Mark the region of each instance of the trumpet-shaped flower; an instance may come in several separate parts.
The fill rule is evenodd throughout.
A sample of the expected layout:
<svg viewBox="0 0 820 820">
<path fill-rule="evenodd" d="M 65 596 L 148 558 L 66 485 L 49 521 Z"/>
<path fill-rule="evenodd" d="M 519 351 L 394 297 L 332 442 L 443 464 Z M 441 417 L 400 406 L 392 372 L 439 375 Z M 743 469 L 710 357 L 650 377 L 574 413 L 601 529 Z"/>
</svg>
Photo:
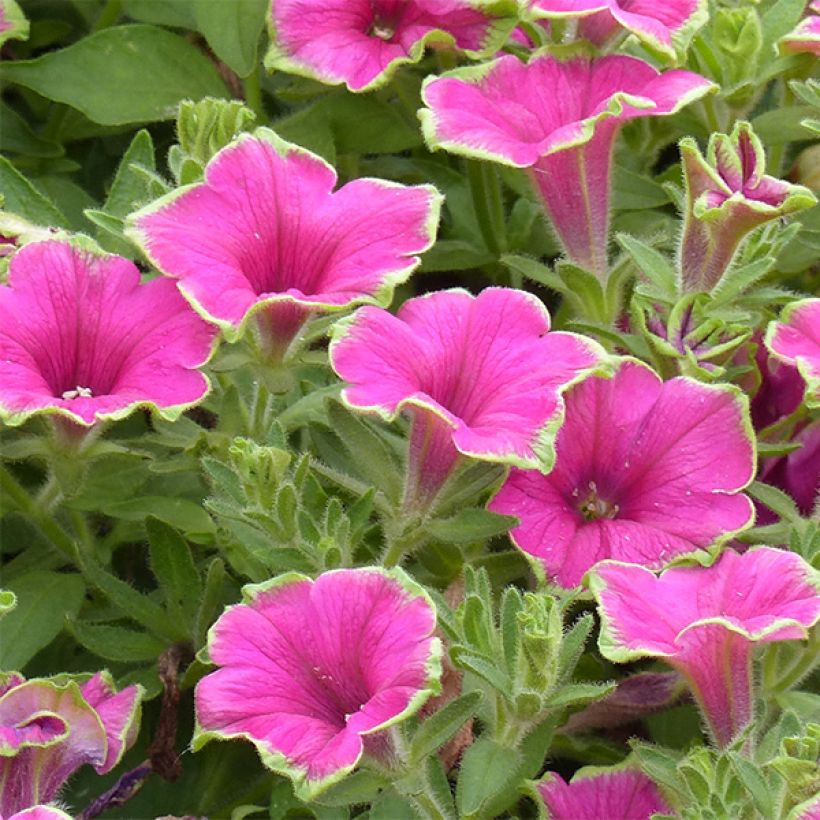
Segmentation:
<svg viewBox="0 0 820 820">
<path fill-rule="evenodd" d="M 300 797 L 308 800 L 352 770 L 365 752 L 383 753 L 383 738 L 372 735 L 414 713 L 439 687 L 441 645 L 433 635 L 436 623 L 435 609 L 425 592 L 399 569 L 364 568 L 327 572 L 314 581 L 293 572 L 243 590 L 244 603 L 228 608 L 209 632 L 208 652 L 212 661 L 221 667 L 198 682 L 195 694 L 197 726 L 193 742 L 194 750 L 213 738 L 251 740 L 268 768 L 292 778 Z"/>
<path fill-rule="evenodd" d="M 621 820 L 648 820 L 655 813 L 670 813 L 671 809 L 661 795 L 655 783 L 638 770 L 619 766 L 615 767 L 585 767 L 576 772 L 570 783 L 566 783 L 559 774 L 550 772 L 536 785 L 538 793 L 545 804 L 549 820 L 601 820 L 606 817 Z"/>
<path fill-rule="evenodd" d="M 161 271 L 178 279 L 181 291 L 207 320 L 219 325 L 230 342 L 241 336 L 250 317 L 258 313 L 263 339 L 273 360 L 280 358 L 308 316 L 315 311 L 335 311 L 362 302 L 387 304 L 396 284 L 405 280 L 420 262 L 418 255 L 434 242 L 441 197 L 431 185 L 411 187 L 374 179 L 356 179 L 334 192 L 336 174 L 322 158 L 282 140 L 264 127 L 252 135 L 245 135 L 219 152 L 208 164 L 203 182 L 180 188 L 129 217 L 129 232 Z"/>
<path fill-rule="evenodd" d="M 403 64 L 419 62 L 427 46 L 455 47 L 474 57 L 485 56 L 500 48 L 515 21 L 515 2 L 504 0 L 490 4 L 475 0 L 273 0 L 270 21 L 272 45 L 265 59 L 267 68 L 310 77 L 329 84 L 344 83 L 353 92 L 369 91 L 388 82 L 395 70 Z"/>
<path fill-rule="evenodd" d="M 342 396 L 350 407 L 393 421 L 402 410 L 411 411 L 412 425 L 408 463 L 408 500 L 431 501 L 449 475 L 460 453 L 477 459 L 548 470 L 553 460 L 553 439 L 563 415 L 562 390 L 596 365 L 604 353 L 592 341 L 570 333 L 549 332 L 550 316 L 538 298 L 522 291 L 490 287 L 475 297 L 460 289 L 437 292 L 405 302 L 396 316 L 377 308 L 365 307 L 336 325 L 330 353 L 333 367 L 349 384 Z"/>
<path fill-rule="evenodd" d="M 30 243 L 15 253 L 10 264 L 8 285 L 0 288 L 0 416 L 7 424 L 18 425 L 36 413 L 58 414 L 87 427 L 100 420 L 122 418 L 139 406 L 148 406 L 170 420 L 177 417 L 186 409 L 203 398 L 208 389 L 208 379 L 195 369 L 209 358 L 216 333 L 191 310 L 171 281 L 156 280 L 141 284 L 139 270 L 127 259 L 88 250 L 63 240 Z"/>
<path fill-rule="evenodd" d="M 6 675 L 0 683 L 0 817 L 54 800 L 66 780 L 84 764 L 91 764 L 100 775 L 112 770 L 135 739 L 139 721 L 140 687 L 132 685 L 117 693 L 108 673 L 98 673 L 80 686 L 73 680 L 37 679 L 26 681 L 17 674 Z"/>
<path fill-rule="evenodd" d="M 817 200 L 809 189 L 765 175 L 765 154 L 762 144 L 747 122 L 738 122 L 731 135 L 716 133 L 711 136 L 705 159 L 693 138 L 684 138 L 680 144 L 687 198 L 687 204 L 680 251 L 681 276 L 684 288 L 689 291 L 711 290 L 729 267 L 737 251 L 750 231 L 766 222 L 814 205 Z"/>
<path fill-rule="evenodd" d="M 684 30 L 693 31 L 700 27 L 707 19 L 706 3 L 701 0 L 676 0 L 660 3 L 655 0 L 531 0 L 530 11 L 531 16 L 564 19 L 580 18 L 578 34 L 597 45 L 602 45 L 623 30 L 631 33 L 654 50 L 672 58 L 675 54 L 673 37 Z"/>
<path fill-rule="evenodd" d="M 674 558 L 707 548 L 752 523 L 752 502 L 740 491 L 754 476 L 755 454 L 746 400 L 735 387 L 706 385 L 680 376 L 665 383 L 647 366 L 632 360 L 622 360 L 613 379 L 593 377 L 572 388 L 566 397 L 566 420 L 557 437 L 555 467 L 548 475 L 514 469 L 489 506 L 492 511 L 519 517 L 520 524 L 510 532 L 515 545 L 542 563 L 548 577 L 567 589 L 579 585 L 585 572 L 598 561 L 613 558 L 659 568 Z"/>
<path fill-rule="evenodd" d="M 820 618 L 820 583 L 816 572 L 797 554 L 764 546 L 741 554 L 727 549 L 713 566 L 674 567 L 657 576 L 641 566 L 605 560 L 591 571 L 588 582 L 598 602 L 602 623 L 598 646 L 604 656 L 618 663 L 646 657 L 660 658 L 685 676 L 718 744 L 725 747 L 752 719 L 753 702 L 751 661 L 753 644 L 806 638 L 807 632 Z"/>
<path fill-rule="evenodd" d="M 426 80 L 421 93 L 427 108 L 419 112 L 428 145 L 464 155 L 528 169 L 556 232 L 571 260 L 604 278 L 607 270 L 610 180 L 614 139 L 621 124 L 637 117 L 671 115 L 714 87 L 705 77 L 678 69 L 662 73 L 643 61 L 628 56 L 608 56 L 592 60 L 577 58 L 563 61 L 548 55 L 535 57 L 526 65 L 510 54 L 485 65 L 458 69 Z"/>
<path fill-rule="evenodd" d="M 791 303 L 783 311 L 780 322 L 772 322 L 767 330 L 766 344 L 771 353 L 783 361 L 797 367 L 807 386 L 806 401 L 810 408 L 820 406 L 820 299 L 806 299 Z"/>
<path fill-rule="evenodd" d="M 788 52 L 804 52 L 820 57 L 820 0 L 813 0 L 808 8 L 811 13 L 799 23 L 797 27 L 779 41 L 781 50 Z"/>
</svg>

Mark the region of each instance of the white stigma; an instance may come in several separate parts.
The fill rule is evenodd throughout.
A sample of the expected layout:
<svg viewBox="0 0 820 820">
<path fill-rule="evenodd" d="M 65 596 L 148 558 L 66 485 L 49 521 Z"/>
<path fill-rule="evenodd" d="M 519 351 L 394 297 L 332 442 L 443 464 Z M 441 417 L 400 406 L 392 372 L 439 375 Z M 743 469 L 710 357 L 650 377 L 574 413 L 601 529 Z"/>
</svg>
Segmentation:
<svg viewBox="0 0 820 820">
<path fill-rule="evenodd" d="M 62 393 L 62 398 L 65 400 L 71 400 L 80 397 L 85 398 L 89 398 L 93 397 L 91 388 L 81 386 L 77 385 L 73 390 L 68 390 Z"/>
</svg>

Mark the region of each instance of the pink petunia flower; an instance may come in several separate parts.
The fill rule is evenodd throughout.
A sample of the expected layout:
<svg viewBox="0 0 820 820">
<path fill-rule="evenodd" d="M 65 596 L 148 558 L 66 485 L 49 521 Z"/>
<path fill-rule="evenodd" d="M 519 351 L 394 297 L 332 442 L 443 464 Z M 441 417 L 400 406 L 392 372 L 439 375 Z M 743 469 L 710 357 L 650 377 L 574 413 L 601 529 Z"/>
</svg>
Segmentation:
<svg viewBox="0 0 820 820">
<path fill-rule="evenodd" d="M 220 326 L 229 342 L 240 338 L 252 316 L 258 319 L 267 353 L 273 361 L 280 360 L 307 318 L 316 311 L 337 311 L 359 303 L 389 303 L 396 284 L 403 282 L 420 263 L 418 255 L 434 243 L 441 197 L 432 185 L 410 186 L 374 179 L 356 179 L 334 192 L 337 179 L 334 169 L 317 155 L 284 141 L 264 127 L 224 148 L 207 164 L 204 182 L 180 188 L 129 217 L 128 233 L 161 271 L 178 279 L 181 292 L 206 319 Z"/>
<path fill-rule="evenodd" d="M 460 289 L 441 291 L 406 301 L 397 314 L 366 306 L 336 325 L 330 349 L 331 366 L 350 384 L 343 392 L 344 401 L 352 408 L 393 420 L 406 409 L 412 418 L 409 450 L 406 500 L 424 505 L 435 497 L 461 454 L 481 460 L 548 470 L 553 460 L 553 439 L 563 415 L 562 390 L 597 365 L 604 353 L 593 341 L 571 333 L 549 332 L 550 316 L 538 298 L 522 291 L 490 287 L 475 297 Z"/>
<path fill-rule="evenodd" d="M 765 153 L 761 142 L 747 122 L 737 122 L 731 135 L 719 133 L 711 135 L 705 159 L 693 138 L 687 136 L 680 143 L 687 202 L 680 251 L 680 265 L 683 288 L 688 291 L 711 290 L 730 266 L 744 239 L 755 228 L 770 221 L 814 205 L 818 201 L 809 189 L 765 175 Z"/>
<path fill-rule="evenodd" d="M 265 58 L 266 68 L 305 76 L 330 84 L 344 83 L 353 92 L 369 91 L 387 83 L 399 66 L 420 61 L 427 46 L 455 47 L 475 58 L 487 56 L 500 48 L 515 22 L 516 4 L 511 0 L 491 5 L 478 0 L 273 0 L 270 18 L 271 46 Z"/>
<path fill-rule="evenodd" d="M 25 681 L 20 675 L 10 674 L 0 680 L 0 816 L 7 816 L 41 803 L 53 801 L 64 783 L 84 764 L 91 764 L 99 774 L 105 774 L 114 768 L 135 739 L 139 723 L 141 688 L 133 684 L 117 694 L 109 674 L 101 671 L 80 686 L 72 680 L 36 679 Z"/>
<path fill-rule="evenodd" d="M 7 818 L 7 820 L 72 820 L 71 816 L 60 809 L 53 806 L 38 805 L 16 813 Z M 0 814 L 0 820 L 4 820 L 3 816 Z"/>
<path fill-rule="evenodd" d="M 779 322 L 773 322 L 768 326 L 765 343 L 772 354 L 781 360 L 797 367 L 806 384 L 806 403 L 811 408 L 820 406 L 820 299 L 805 299 L 790 303 L 784 309 Z"/>
<path fill-rule="evenodd" d="M 156 280 L 141 284 L 139 271 L 128 259 L 87 249 L 67 241 L 53 240 L 28 244 L 14 254 L 9 265 L 9 285 L 0 287 L 0 417 L 9 425 L 19 425 L 36 413 L 56 414 L 78 425 L 89 426 L 101 420 L 122 418 L 138 407 L 149 407 L 172 420 L 205 396 L 210 382 L 196 368 L 209 360 L 216 331 L 195 315 L 171 281 Z"/>
<path fill-rule="evenodd" d="M 612 155 L 615 137 L 621 124 L 636 117 L 669 115 L 715 88 L 708 80 L 692 72 L 677 70 L 661 73 L 641 60 L 625 56 L 608 56 L 593 60 L 578 58 L 562 61 L 550 55 L 536 56 L 527 65 L 511 54 L 487 64 L 459 69 L 425 80 L 421 93 L 427 108 L 420 111 L 424 134 L 430 147 L 521 168 L 527 168 L 559 238 L 571 260 L 604 278 L 608 270 L 609 204 Z"/>
<path fill-rule="evenodd" d="M 622 31 L 630 32 L 651 48 L 667 57 L 674 58 L 675 54 L 673 39 L 685 29 L 691 33 L 701 27 L 708 18 L 707 4 L 702 0 L 676 0 L 661 3 L 656 0 L 531 0 L 529 12 L 532 16 L 562 19 L 579 19 L 578 35 L 600 46 Z"/>
<path fill-rule="evenodd" d="M 655 813 L 670 813 L 671 809 L 661 795 L 655 783 L 638 770 L 619 766 L 615 767 L 584 767 L 574 774 L 570 783 L 566 783 L 559 774 L 550 771 L 536 786 L 538 793 L 544 803 L 550 820 L 601 820 L 606 817 L 621 820 L 648 820 Z"/>
<path fill-rule="evenodd" d="M 782 51 L 796 53 L 808 53 L 820 57 L 820 0 L 813 0 L 808 7 L 809 15 L 799 23 L 795 29 L 783 37 L 779 42 L 780 47 Z"/>
<path fill-rule="evenodd" d="M 587 570 L 602 559 L 613 558 L 659 568 L 675 558 L 718 544 L 753 522 L 753 503 L 740 491 L 754 478 L 755 449 L 745 396 L 735 387 L 706 385 L 680 376 L 665 383 L 646 365 L 625 358 L 612 379 L 593 377 L 572 388 L 566 396 L 566 420 L 557 437 L 555 466 L 548 475 L 514 469 L 489 506 L 491 511 L 518 517 L 521 523 L 510 532 L 517 547 L 538 560 L 549 578 L 567 589 L 578 585 Z"/>
<path fill-rule="evenodd" d="M 798 554 L 763 546 L 741 554 L 727 549 L 714 565 L 670 568 L 658 576 L 641 566 L 610 561 L 602 562 L 589 573 L 588 583 L 599 604 L 601 623 L 599 648 L 606 658 L 621 663 L 647 657 L 659 658 L 683 674 L 701 708 L 716 742 L 724 747 L 752 720 L 753 710 L 751 657 L 754 644 L 803 639 L 820 617 L 820 582 L 815 571 Z"/>
<path fill-rule="evenodd" d="M 436 613 L 426 592 L 399 569 L 363 568 L 327 572 L 314 581 L 293 572 L 243 590 L 243 603 L 228 608 L 209 631 L 208 651 L 212 661 L 222 667 L 199 681 L 195 693 L 197 725 L 192 746 L 196 750 L 212 739 L 244 738 L 254 743 L 266 767 L 291 778 L 301 799 L 309 800 L 351 771 L 364 753 L 383 754 L 383 737 L 373 735 L 415 713 L 439 688 L 441 644 L 434 636 Z"/>
</svg>

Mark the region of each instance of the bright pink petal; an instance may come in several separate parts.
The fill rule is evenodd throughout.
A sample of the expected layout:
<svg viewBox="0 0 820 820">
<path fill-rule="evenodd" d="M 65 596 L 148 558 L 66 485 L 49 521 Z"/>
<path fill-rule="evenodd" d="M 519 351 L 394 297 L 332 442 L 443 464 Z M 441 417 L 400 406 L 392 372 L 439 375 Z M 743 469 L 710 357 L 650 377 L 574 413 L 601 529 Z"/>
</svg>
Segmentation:
<svg viewBox="0 0 820 820">
<path fill-rule="evenodd" d="M 790 304 L 784 311 L 780 321 L 771 323 L 767 331 L 766 345 L 773 354 L 782 360 L 797 367 L 806 382 L 809 406 L 820 404 L 820 299 L 806 299 Z"/>
<path fill-rule="evenodd" d="M 812 4 L 811 9 L 816 13 L 800 22 L 796 28 L 779 41 L 781 48 L 785 51 L 796 53 L 808 53 L 820 57 L 820 9 L 816 8 L 816 4 Z"/>
<path fill-rule="evenodd" d="M 648 820 L 655 813 L 671 814 L 671 809 L 663 799 L 656 785 L 640 771 L 623 768 L 602 769 L 590 767 L 576 773 L 568 785 L 559 774 L 550 772 L 537 785 L 538 791 L 545 804 L 550 820 L 601 820 L 606 817 L 621 820 Z"/>
<path fill-rule="evenodd" d="M 612 379 L 593 377 L 572 388 L 566 397 L 566 419 L 556 439 L 556 465 L 549 475 L 514 469 L 488 508 L 496 512 L 519 517 L 520 524 L 511 531 L 512 540 L 525 552 L 539 559 L 550 577 L 566 588 L 577 586 L 588 569 L 606 557 L 658 568 L 678 556 L 704 549 L 751 523 L 753 510 L 750 500 L 739 492 L 753 477 L 754 456 L 747 410 L 737 390 L 711 387 L 680 377 L 664 384 L 646 365 L 624 359 Z"/>
<path fill-rule="evenodd" d="M 156 280 L 141 284 L 138 269 L 125 258 L 89 252 L 69 243 L 57 240 L 28 244 L 13 256 L 9 271 L 9 284 L 0 288 L 0 411 L 10 424 L 19 424 L 35 412 L 58 412 L 87 425 L 104 418 L 120 418 L 141 404 L 154 407 L 171 418 L 206 395 L 208 380 L 195 369 L 210 357 L 215 331 L 195 315 L 170 281 Z"/>
<path fill-rule="evenodd" d="M 65 812 L 53 806 L 36 806 L 16 813 L 10 816 L 7 820 L 72 820 L 71 816 Z"/>
<path fill-rule="evenodd" d="M 308 76 L 330 84 L 345 83 L 351 91 L 367 91 L 385 83 L 400 64 L 419 62 L 427 44 L 453 45 L 474 55 L 490 53 L 500 46 L 513 21 L 508 20 L 470 0 L 291 0 L 274 0 L 272 7 L 272 44 L 265 63 L 270 68 Z"/>
<path fill-rule="evenodd" d="M 339 309 L 358 302 L 387 303 L 395 285 L 405 279 L 419 263 L 418 255 L 432 245 L 441 197 L 431 186 L 410 187 L 373 179 L 358 179 L 333 192 L 336 174 L 320 157 L 283 141 L 267 129 L 260 129 L 255 136 L 246 135 L 218 153 L 208 165 L 204 182 L 175 191 L 130 217 L 130 232 L 161 271 L 180 280 L 181 290 L 206 317 L 222 326 L 229 338 L 236 339 L 251 313 L 264 306 L 283 301 L 310 309 Z"/>
<path fill-rule="evenodd" d="M 359 569 L 328 572 L 315 581 L 293 574 L 245 590 L 246 602 L 228 609 L 212 629 L 209 644 L 210 658 L 222 668 L 204 678 L 196 687 L 197 747 L 212 737 L 251 739 L 269 767 L 293 778 L 301 794 L 313 795 L 351 770 L 363 753 L 362 735 L 378 730 L 417 710 L 437 686 L 439 645 L 433 634 L 436 616 L 426 595 L 400 571 Z"/>
</svg>

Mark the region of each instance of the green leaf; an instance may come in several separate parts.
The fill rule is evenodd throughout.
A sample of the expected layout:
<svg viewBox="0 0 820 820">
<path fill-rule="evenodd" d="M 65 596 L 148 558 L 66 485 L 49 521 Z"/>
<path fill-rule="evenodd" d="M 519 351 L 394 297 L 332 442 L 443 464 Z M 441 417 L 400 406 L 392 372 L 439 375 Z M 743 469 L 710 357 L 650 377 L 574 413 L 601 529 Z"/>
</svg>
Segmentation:
<svg viewBox="0 0 820 820">
<path fill-rule="evenodd" d="M 387 786 L 387 781 L 376 773 L 365 769 L 360 769 L 333 786 L 317 798 L 317 802 L 327 806 L 336 807 L 367 803 L 371 802 L 376 796 L 380 788 Z"/>
<path fill-rule="evenodd" d="M 679 790 L 679 782 L 677 772 L 678 758 L 673 754 L 659 747 L 639 742 L 631 744 L 639 766 L 648 776 L 659 784 L 668 788 L 674 793 Z"/>
<path fill-rule="evenodd" d="M 547 699 L 547 705 L 552 708 L 584 704 L 600 699 L 615 690 L 615 683 L 574 683 L 562 687 Z"/>
<path fill-rule="evenodd" d="M 475 541 L 483 541 L 498 535 L 504 534 L 517 523 L 517 519 L 513 516 L 501 515 L 482 508 L 471 508 L 463 510 L 450 518 L 431 521 L 426 528 L 429 533 L 437 538 L 450 543 L 467 543 Z"/>
<path fill-rule="evenodd" d="M 761 817 L 773 817 L 777 815 L 774 804 L 774 797 L 771 787 L 755 764 L 750 760 L 736 752 L 729 751 L 728 755 L 735 772 L 751 796 Z"/>
<path fill-rule="evenodd" d="M 134 170 L 132 166 L 137 165 L 152 172 L 156 171 L 154 145 L 150 134 L 146 129 L 138 131 L 122 158 L 113 181 L 103 209 L 106 213 L 123 218 L 151 200 L 149 184 L 144 175 Z"/>
<path fill-rule="evenodd" d="M 93 121 L 105 125 L 116 125 L 174 119 L 179 101 L 188 98 L 197 100 L 207 96 L 226 97 L 228 92 L 214 65 L 200 50 L 183 38 L 164 29 L 148 25 L 135 24 L 108 28 L 92 34 L 61 50 L 49 52 L 31 61 L 6 61 L 0 67 L 0 79 L 27 87 L 47 98 L 76 108 Z"/>
<path fill-rule="evenodd" d="M 17 153 L 32 157 L 58 157 L 64 153 L 61 146 L 34 133 L 24 118 L 19 115 L 15 109 L 3 102 L 0 102 L 0 145 L 4 152 Z"/>
<path fill-rule="evenodd" d="M 52 201 L 38 191 L 31 182 L 27 179 L 5 158 L 0 155 L 0 195 L 3 199 L 3 208 L 37 225 L 67 228 L 69 224 L 66 218 L 59 210 Z"/>
<path fill-rule="evenodd" d="M 755 284 L 769 272 L 775 263 L 775 259 L 768 256 L 745 265 L 732 268 L 722 276 L 718 283 L 712 291 L 713 301 L 713 306 L 727 305 Z"/>
<path fill-rule="evenodd" d="M 500 262 L 513 271 L 535 282 L 565 295 L 569 294 L 570 290 L 565 283 L 551 268 L 525 256 L 510 254 L 500 256 Z"/>
<path fill-rule="evenodd" d="M 194 10 L 197 26 L 218 58 L 227 64 L 239 77 L 247 77 L 256 66 L 258 45 L 265 22 L 266 13 L 270 4 L 268 0 L 216 0 L 194 0 Z"/>
<path fill-rule="evenodd" d="M 813 132 L 803 124 L 803 121 L 815 115 L 815 110 L 810 106 L 799 106 L 791 106 L 779 107 L 766 112 L 752 120 L 752 125 L 755 132 L 764 144 L 768 146 L 777 145 L 794 141 L 811 140 L 814 136 Z"/>
<path fill-rule="evenodd" d="M 107 505 L 101 509 L 106 515 L 128 521 L 140 521 L 151 515 L 188 534 L 194 535 L 211 534 L 215 529 L 213 520 L 201 506 L 184 498 L 174 498 L 163 496 L 142 496 L 134 499 Z"/>
<path fill-rule="evenodd" d="M 510 693 L 512 686 L 510 678 L 489 659 L 470 652 L 467 648 L 460 645 L 456 645 L 451 648 L 451 656 L 454 664 L 458 667 L 469 671 L 478 676 L 502 694 L 506 695 Z"/>
<path fill-rule="evenodd" d="M 423 721 L 420 727 L 413 737 L 410 747 L 409 757 L 412 765 L 416 765 L 428 755 L 436 751 L 450 739 L 477 711 L 483 699 L 481 691 L 472 691 L 457 698 Z"/>
<path fill-rule="evenodd" d="M 677 292 L 677 278 L 674 267 L 662 253 L 629 235 L 621 233 L 616 236 L 617 241 L 633 260 L 640 272 L 648 278 L 660 289 L 661 293 L 674 297 Z"/>
<path fill-rule="evenodd" d="M 196 615 L 194 632 L 195 646 L 199 647 L 205 644 L 209 627 L 216 619 L 221 609 L 223 587 L 226 575 L 224 563 L 221 559 L 215 557 L 208 567 L 205 579 L 204 590 L 199 608 Z"/>
<path fill-rule="evenodd" d="M 0 620 L 0 670 L 22 670 L 27 662 L 39 651 L 50 644 L 63 629 L 65 616 L 74 617 L 79 612 L 85 593 L 85 585 L 80 575 L 35 570 L 10 581 L 4 585 L 17 597 L 17 606 Z"/>
<path fill-rule="evenodd" d="M 417 816 L 409 802 L 398 794 L 392 789 L 385 789 L 372 803 L 368 816 L 368 820 L 417 820 Z"/>
<path fill-rule="evenodd" d="M 188 627 L 192 624 L 198 608 L 201 594 L 201 582 L 188 544 L 175 530 L 154 517 L 148 516 L 145 524 L 148 537 L 151 566 L 166 601 L 166 605 L 172 618 L 178 619 Z"/>
<path fill-rule="evenodd" d="M 48 175 L 44 176 L 33 177 L 31 181 L 41 192 L 57 205 L 60 210 L 66 217 L 72 230 L 82 232 L 88 232 L 90 228 L 84 214 L 84 209 L 97 207 L 97 203 L 85 190 L 66 176 Z"/>
<path fill-rule="evenodd" d="M 129 662 L 155 660 L 166 648 L 165 643 L 146 633 L 115 626 L 85 623 L 78 621 L 69 621 L 69 628 L 75 638 L 81 645 L 102 658 L 113 661 Z"/>
<path fill-rule="evenodd" d="M 192 29 L 196 27 L 190 0 L 124 0 L 124 11 L 132 19 L 141 22 L 188 29 Z"/>
<path fill-rule="evenodd" d="M 788 522 L 800 522 L 801 514 L 794 501 L 787 494 L 771 485 L 756 481 L 747 488 L 748 493 L 771 509 L 781 518 Z"/>
<path fill-rule="evenodd" d="M 802 16 L 806 6 L 805 0 L 778 0 L 762 15 L 763 39 L 763 55 L 769 56 L 770 51 L 779 39 L 793 30 Z"/>
<path fill-rule="evenodd" d="M 456 801 L 460 817 L 465 818 L 486 817 L 485 808 L 493 798 L 512 785 L 520 778 L 521 756 L 517 750 L 503 746 L 488 738 L 481 738 L 468 748 L 462 759 L 456 793 Z"/>
<path fill-rule="evenodd" d="M 613 207 L 620 210 L 637 210 L 661 207 L 670 201 L 669 195 L 663 187 L 649 178 L 646 174 L 637 174 L 617 165 L 613 169 L 612 193 Z"/>
</svg>

